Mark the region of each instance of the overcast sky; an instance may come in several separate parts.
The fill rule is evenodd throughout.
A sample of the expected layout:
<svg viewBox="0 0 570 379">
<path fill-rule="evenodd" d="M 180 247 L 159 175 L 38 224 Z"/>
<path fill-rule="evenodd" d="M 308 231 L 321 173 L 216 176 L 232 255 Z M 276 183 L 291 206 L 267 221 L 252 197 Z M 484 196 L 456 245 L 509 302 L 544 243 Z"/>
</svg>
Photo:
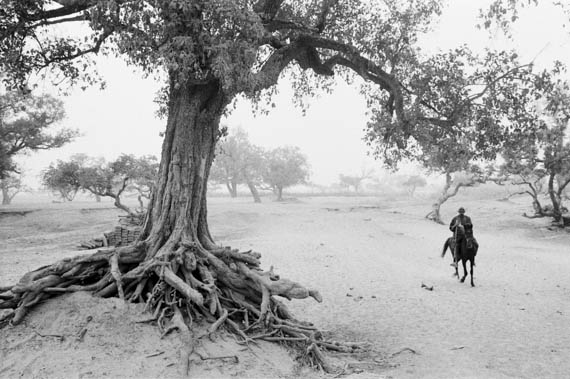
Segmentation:
<svg viewBox="0 0 570 379">
<path fill-rule="evenodd" d="M 156 118 L 153 100 L 160 84 L 148 79 L 143 79 L 120 60 L 110 58 L 101 61 L 99 71 L 107 81 L 107 88 L 103 91 L 93 88 L 73 91 L 71 96 L 64 98 L 67 116 L 63 126 L 79 129 L 82 135 L 76 141 L 56 150 L 31 154 L 18 160 L 24 169 L 26 183 L 37 188 L 39 171 L 58 159 L 68 159 L 72 154 L 83 153 L 92 156 L 103 156 L 110 161 L 122 153 L 139 155 L 148 154 L 159 156 L 162 142 L 159 133 L 164 129 L 165 121 Z M 291 92 L 287 83 L 281 83 L 279 96 L 275 99 L 276 107 L 268 116 L 254 117 L 247 102 L 240 102 L 237 109 L 223 122 L 231 129 L 240 126 L 247 131 L 253 143 L 265 147 L 297 145 L 308 157 L 312 172 L 311 181 L 320 184 L 330 184 L 338 180 L 338 174 L 357 174 L 363 167 L 381 170 L 381 164 L 367 155 L 367 149 L 362 139 L 366 121 L 366 105 L 356 89 L 341 82 L 334 93 L 315 99 L 304 117 L 291 103 Z M 536 59 L 536 64 L 546 66 L 555 58 L 570 64 L 570 30 L 561 27 L 567 20 L 559 9 L 543 5 L 539 8 L 530 8 L 522 12 L 520 22 L 515 25 L 515 41 L 508 41 L 498 37 L 487 39 L 488 33 L 475 28 L 478 8 L 488 2 L 487 0 L 451 0 L 434 32 L 422 39 L 422 44 L 428 51 L 445 50 L 466 43 L 474 50 L 490 47 L 499 48 L 511 46 L 517 48 L 525 60 Z M 46 84 L 45 90 L 52 92 Z"/>
</svg>

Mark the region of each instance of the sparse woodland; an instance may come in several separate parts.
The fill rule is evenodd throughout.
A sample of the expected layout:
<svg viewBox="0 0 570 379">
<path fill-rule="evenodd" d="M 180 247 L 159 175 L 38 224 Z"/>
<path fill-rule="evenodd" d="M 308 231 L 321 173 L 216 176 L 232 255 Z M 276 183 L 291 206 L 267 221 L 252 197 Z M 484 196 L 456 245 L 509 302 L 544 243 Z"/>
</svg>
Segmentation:
<svg viewBox="0 0 570 379">
<path fill-rule="evenodd" d="M 146 303 L 154 318 L 169 329 L 178 329 L 186 345 L 180 368 L 186 374 L 193 343 L 190 330 L 191 319 L 200 314 L 210 322 L 208 334 L 225 326 L 242 344 L 257 339 L 285 342 L 299 349 L 306 361 L 331 373 L 335 368 L 328 364 L 324 351 L 355 352 L 360 345 L 328 342 L 316 327 L 295 318 L 278 298 L 322 300 L 318 291 L 293 282 L 261 265 L 261 253 L 222 247 L 211 236 L 208 223 L 206 195 L 207 182 L 221 132 L 219 119 L 238 96 L 245 96 L 264 108 L 280 78 L 290 77 L 297 103 L 319 90 L 328 90 L 339 77 L 355 84 L 358 77 L 372 114 L 365 138 L 373 150 L 390 165 L 415 156 L 425 162 L 446 152 L 469 157 L 461 161 L 462 168 L 472 159 L 493 159 L 505 144 L 533 133 L 540 115 L 529 105 L 542 95 L 547 82 L 556 81 L 555 72 L 536 72 L 528 62 L 520 62 L 515 52 L 489 51 L 481 57 L 465 47 L 427 57 L 417 47 L 418 35 L 428 30 L 442 10 L 442 2 L 435 0 L 386 1 L 222 0 L 168 0 L 144 1 L 88 0 L 32 1 L 5 0 L 0 15 L 0 62 L 6 87 L 15 91 L 30 90 L 41 75 L 72 85 L 92 85 L 100 82 L 91 55 L 101 53 L 113 54 L 140 68 L 145 74 L 166 77 L 162 110 L 167 119 L 157 178 L 140 238 L 131 246 L 98 250 L 94 253 L 63 260 L 27 273 L 17 283 L 0 289 L 0 308 L 14 310 L 6 318 L 18 325 L 34 305 L 68 291 L 89 291 L 101 297 L 117 296 L 126 301 Z M 53 27 L 81 24 L 90 30 L 88 38 L 51 32 Z M 440 167 L 445 167 L 453 157 L 443 157 Z M 284 185 L 276 181 L 275 186 L 280 196 Z"/>
</svg>

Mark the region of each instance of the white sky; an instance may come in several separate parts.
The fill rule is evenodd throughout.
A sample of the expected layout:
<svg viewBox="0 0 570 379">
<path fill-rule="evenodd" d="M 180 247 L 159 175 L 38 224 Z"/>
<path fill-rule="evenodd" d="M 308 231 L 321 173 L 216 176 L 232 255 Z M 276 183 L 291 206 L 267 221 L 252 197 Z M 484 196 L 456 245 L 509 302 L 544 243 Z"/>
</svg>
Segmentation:
<svg viewBox="0 0 570 379">
<path fill-rule="evenodd" d="M 92 156 L 103 156 L 110 161 L 122 153 L 139 155 L 152 154 L 159 156 L 162 141 L 159 135 L 166 122 L 155 117 L 156 104 L 152 103 L 160 83 L 142 79 L 120 60 L 108 58 L 103 61 L 98 70 L 107 81 L 107 88 L 103 92 L 94 87 L 85 91 L 75 90 L 65 101 L 67 117 L 62 126 L 79 129 L 82 136 L 64 147 L 56 150 L 33 153 L 18 160 L 24 169 L 26 183 L 37 188 L 39 184 L 38 176 L 42 169 L 58 159 L 68 159 L 72 154 L 83 153 Z M 223 122 L 231 128 L 240 126 L 247 131 L 253 143 L 265 147 L 296 145 L 307 155 L 312 171 L 311 181 L 320 184 L 330 184 L 338 180 L 338 174 L 358 174 L 363 167 L 376 169 L 381 172 L 381 163 L 367 156 L 367 148 L 362 139 L 366 121 L 366 104 L 356 90 L 341 82 L 333 95 L 326 95 L 314 100 L 312 106 L 303 118 L 300 110 L 292 105 L 288 83 L 282 83 L 279 96 L 275 99 L 276 107 L 268 116 L 253 117 L 250 107 L 244 102 Z M 487 39 L 487 32 L 475 29 L 477 10 L 489 0 L 450 0 L 449 5 L 435 31 L 424 39 L 422 45 L 431 51 L 439 49 L 445 50 L 466 43 L 475 51 L 486 46 L 497 48 L 516 48 L 525 60 L 536 59 L 537 65 L 546 65 L 554 59 L 559 59 L 570 65 L 570 30 L 561 27 L 567 20 L 561 10 L 548 5 L 524 10 L 514 30 L 515 41 L 507 41 L 503 38 Z"/>
</svg>

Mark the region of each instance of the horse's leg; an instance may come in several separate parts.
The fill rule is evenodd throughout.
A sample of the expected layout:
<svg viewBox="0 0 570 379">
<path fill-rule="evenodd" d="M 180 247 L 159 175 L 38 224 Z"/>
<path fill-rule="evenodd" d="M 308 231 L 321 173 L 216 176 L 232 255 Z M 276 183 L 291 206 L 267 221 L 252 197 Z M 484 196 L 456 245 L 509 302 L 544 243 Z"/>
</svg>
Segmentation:
<svg viewBox="0 0 570 379">
<path fill-rule="evenodd" d="M 474 256 L 470 261 L 471 264 L 470 267 L 471 285 L 472 287 L 476 286 L 474 284 L 473 272 L 473 268 L 475 265 L 475 261 Z"/>
<path fill-rule="evenodd" d="M 457 241 L 454 241 L 453 246 L 453 250 L 451 251 L 453 258 L 453 263 L 451 264 L 455 269 L 455 277 L 456 275 L 459 279 L 459 274 L 457 271 L 457 262 L 459 262 L 459 258 L 458 257 L 459 255 L 457 250 L 458 250 L 460 246 L 457 243 Z"/>
<path fill-rule="evenodd" d="M 460 281 L 462 283 L 464 282 L 467 275 L 466 260 L 462 258 L 462 262 L 464 274 Z"/>
</svg>

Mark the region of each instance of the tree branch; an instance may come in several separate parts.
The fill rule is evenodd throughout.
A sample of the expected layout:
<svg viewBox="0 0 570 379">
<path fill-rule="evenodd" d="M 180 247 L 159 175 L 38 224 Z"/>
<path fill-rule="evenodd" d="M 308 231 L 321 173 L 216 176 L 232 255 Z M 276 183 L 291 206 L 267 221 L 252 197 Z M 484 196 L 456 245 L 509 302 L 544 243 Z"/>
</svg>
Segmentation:
<svg viewBox="0 0 570 379">
<path fill-rule="evenodd" d="M 32 21 L 47 20 L 56 18 L 69 16 L 77 13 L 85 11 L 93 6 L 98 2 L 95 0 L 55 0 L 53 1 L 59 4 L 63 6 L 62 7 L 49 10 L 41 12 L 35 15 L 29 15 L 29 20 Z"/>
</svg>

